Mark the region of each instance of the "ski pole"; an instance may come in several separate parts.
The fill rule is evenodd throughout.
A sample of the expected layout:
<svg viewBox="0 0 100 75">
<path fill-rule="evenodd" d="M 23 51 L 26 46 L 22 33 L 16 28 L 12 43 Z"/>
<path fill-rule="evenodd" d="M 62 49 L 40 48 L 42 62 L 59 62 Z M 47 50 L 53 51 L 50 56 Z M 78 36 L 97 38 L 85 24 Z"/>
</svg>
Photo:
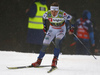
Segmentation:
<svg viewBox="0 0 100 75">
<path fill-rule="evenodd" d="M 86 49 L 95 59 L 97 59 L 89 50 L 83 43 L 74 33 L 73 34 L 78 40 Z"/>
<path fill-rule="evenodd" d="M 55 47 L 55 44 L 53 40 L 52 42 L 54 45 Z"/>
</svg>

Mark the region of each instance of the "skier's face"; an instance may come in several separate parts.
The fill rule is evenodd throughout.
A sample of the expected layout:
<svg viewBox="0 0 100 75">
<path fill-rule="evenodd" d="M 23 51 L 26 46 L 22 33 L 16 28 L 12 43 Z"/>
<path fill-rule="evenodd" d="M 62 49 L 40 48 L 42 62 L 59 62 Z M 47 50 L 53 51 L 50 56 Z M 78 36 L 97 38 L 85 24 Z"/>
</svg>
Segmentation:
<svg viewBox="0 0 100 75">
<path fill-rule="evenodd" d="M 52 10 L 51 13 L 54 17 L 57 15 L 58 11 Z"/>
</svg>

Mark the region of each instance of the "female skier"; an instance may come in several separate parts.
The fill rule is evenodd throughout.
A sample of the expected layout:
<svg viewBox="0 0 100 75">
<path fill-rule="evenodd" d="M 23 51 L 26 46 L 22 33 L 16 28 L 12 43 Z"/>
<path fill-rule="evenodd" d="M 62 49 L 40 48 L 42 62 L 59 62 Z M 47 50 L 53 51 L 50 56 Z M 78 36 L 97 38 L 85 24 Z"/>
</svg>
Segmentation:
<svg viewBox="0 0 100 75">
<path fill-rule="evenodd" d="M 65 21 L 66 23 L 67 21 L 72 19 L 72 16 L 63 11 L 59 9 L 59 7 L 58 3 L 55 2 L 51 4 L 50 9 L 50 10 L 46 12 L 43 16 L 44 22 L 44 29 L 43 30 L 46 34 L 46 35 L 43 41 L 43 46 L 41 50 L 40 51 L 37 61 L 35 63 L 31 63 L 33 64 L 31 65 L 35 67 L 40 65 L 43 58 L 45 54 L 45 51 L 53 39 L 55 38 L 55 44 L 54 53 L 54 57 L 52 61 L 51 67 L 56 67 L 58 58 L 60 51 L 60 42 L 65 35 L 66 31 Z M 49 20 L 50 24 L 48 31 L 47 29 L 46 20 Z"/>
</svg>

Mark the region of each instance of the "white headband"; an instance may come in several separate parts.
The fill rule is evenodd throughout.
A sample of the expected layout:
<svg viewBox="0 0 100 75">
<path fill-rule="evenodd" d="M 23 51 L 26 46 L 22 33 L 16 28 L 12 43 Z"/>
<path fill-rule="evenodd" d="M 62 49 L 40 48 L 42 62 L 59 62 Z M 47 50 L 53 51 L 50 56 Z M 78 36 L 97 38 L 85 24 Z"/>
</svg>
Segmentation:
<svg viewBox="0 0 100 75">
<path fill-rule="evenodd" d="M 59 10 L 59 6 L 50 6 L 50 10 L 60 11 Z"/>
</svg>

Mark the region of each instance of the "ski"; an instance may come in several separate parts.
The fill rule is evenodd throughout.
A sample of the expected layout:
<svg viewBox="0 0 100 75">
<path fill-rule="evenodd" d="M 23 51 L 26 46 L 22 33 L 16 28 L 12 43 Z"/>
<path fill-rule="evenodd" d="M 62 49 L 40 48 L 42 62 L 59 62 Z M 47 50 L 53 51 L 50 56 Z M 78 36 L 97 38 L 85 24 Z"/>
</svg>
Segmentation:
<svg viewBox="0 0 100 75">
<path fill-rule="evenodd" d="M 9 69 L 18 69 L 29 68 L 33 68 L 31 67 L 38 68 L 47 67 L 51 67 L 51 65 L 43 65 L 35 67 L 30 65 L 28 66 L 24 66 L 12 67 L 6 67 Z"/>
<path fill-rule="evenodd" d="M 47 72 L 47 73 L 51 73 L 53 71 L 57 69 L 57 67 L 50 67 L 52 68 L 48 71 Z"/>
</svg>

